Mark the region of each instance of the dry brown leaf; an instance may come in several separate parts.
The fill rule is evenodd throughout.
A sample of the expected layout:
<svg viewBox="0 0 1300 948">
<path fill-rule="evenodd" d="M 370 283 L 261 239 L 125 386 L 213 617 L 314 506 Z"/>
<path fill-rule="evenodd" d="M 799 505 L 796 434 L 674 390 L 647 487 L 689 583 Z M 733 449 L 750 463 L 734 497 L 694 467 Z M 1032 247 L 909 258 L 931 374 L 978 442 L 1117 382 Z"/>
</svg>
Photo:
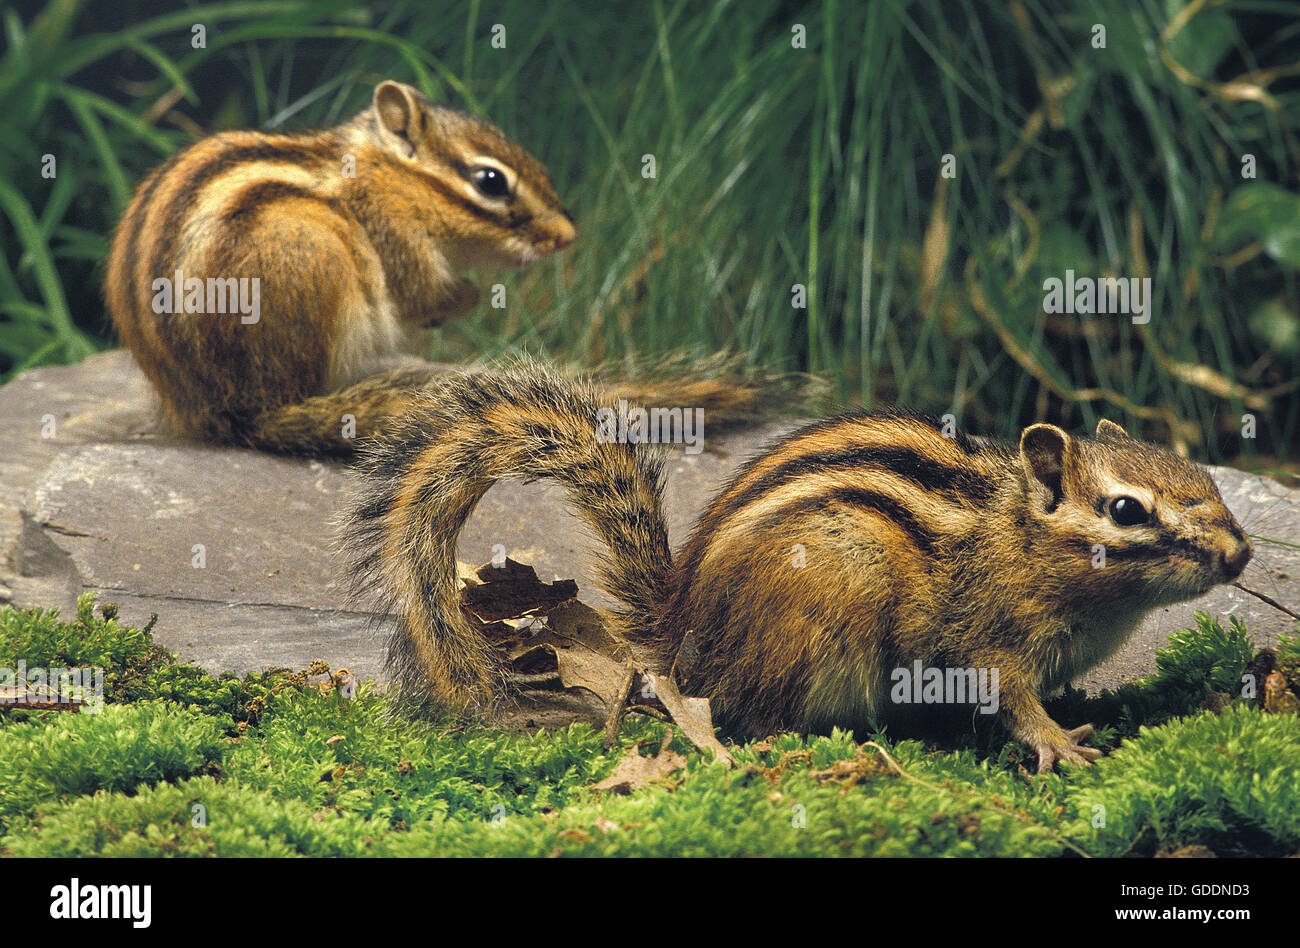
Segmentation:
<svg viewBox="0 0 1300 948">
<path fill-rule="evenodd" d="M 668 735 L 655 757 L 643 757 L 639 752 L 641 741 L 628 750 L 608 777 L 594 785 L 593 789 L 627 795 L 652 783 L 658 783 L 686 765 L 686 759 L 668 746 Z"/>
<path fill-rule="evenodd" d="M 651 685 L 656 695 L 685 735 L 698 747 L 712 751 L 716 759 L 729 768 L 735 765 L 734 759 L 714 734 L 709 701 L 704 698 L 682 696 L 671 676 L 657 675 L 647 672 Z"/>
<path fill-rule="evenodd" d="M 595 697 L 604 710 L 600 720 L 615 726 L 626 697 L 625 688 L 630 669 L 649 681 L 655 699 L 696 746 L 708 750 L 729 768 L 735 764 L 733 758 L 714 735 L 708 699 L 681 696 L 672 675 L 653 675 L 634 659 L 627 644 L 610 633 L 601 613 L 576 599 L 577 585 L 571 579 L 542 584 L 532 567 L 507 559 L 502 567 L 487 564 L 474 571 L 480 582 L 466 576 L 461 594 L 463 610 L 502 651 L 522 701 L 525 727 L 543 716 L 574 714 L 574 721 L 590 717 L 590 698 L 580 698 L 583 692 Z M 689 646 L 680 657 L 690 661 L 692 641 Z"/>
<path fill-rule="evenodd" d="M 548 612 L 548 626 L 557 633 L 617 659 L 627 647 L 612 636 L 599 612 L 575 598 L 559 604 Z"/>
<path fill-rule="evenodd" d="M 542 668 L 555 667 L 565 688 L 584 688 L 596 695 L 607 708 L 617 699 L 625 672 L 624 648 L 607 632 L 599 613 L 574 598 L 551 610 L 546 618 L 546 627 L 513 646 L 506 654 L 512 670 L 524 674 L 537 674 Z"/>
<path fill-rule="evenodd" d="M 561 580 L 548 584 L 540 581 L 532 567 L 507 558 L 503 565 L 487 564 L 477 569 L 478 585 L 467 580 L 461 595 L 463 608 L 484 624 L 543 613 L 557 605 L 576 596 L 578 587 L 573 580 Z"/>
</svg>

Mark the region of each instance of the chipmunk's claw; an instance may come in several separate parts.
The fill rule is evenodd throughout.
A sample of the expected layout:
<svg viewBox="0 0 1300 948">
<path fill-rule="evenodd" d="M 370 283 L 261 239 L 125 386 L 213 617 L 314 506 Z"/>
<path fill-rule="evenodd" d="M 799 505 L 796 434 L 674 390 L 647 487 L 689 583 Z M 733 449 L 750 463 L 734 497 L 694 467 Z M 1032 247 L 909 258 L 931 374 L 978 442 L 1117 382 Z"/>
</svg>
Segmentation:
<svg viewBox="0 0 1300 948">
<path fill-rule="evenodd" d="M 1081 746 L 1079 742 L 1093 735 L 1094 729 L 1089 723 L 1068 731 L 1062 731 L 1064 741 L 1044 741 L 1036 743 L 1035 748 L 1039 758 L 1038 774 L 1050 773 L 1057 761 L 1067 761 L 1078 764 L 1086 765 L 1100 758 L 1102 753 L 1099 749 Z"/>
</svg>

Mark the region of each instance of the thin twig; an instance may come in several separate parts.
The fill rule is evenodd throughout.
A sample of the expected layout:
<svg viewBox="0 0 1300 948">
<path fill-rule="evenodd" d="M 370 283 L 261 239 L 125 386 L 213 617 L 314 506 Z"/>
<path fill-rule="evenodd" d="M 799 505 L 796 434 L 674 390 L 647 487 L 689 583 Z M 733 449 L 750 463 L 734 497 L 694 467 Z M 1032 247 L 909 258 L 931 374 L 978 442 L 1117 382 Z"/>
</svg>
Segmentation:
<svg viewBox="0 0 1300 948">
<path fill-rule="evenodd" d="M 1233 582 L 1233 586 L 1256 597 L 1295 619 L 1300 620 L 1300 614 L 1279 603 L 1270 597 L 1246 586 L 1239 582 Z"/>
</svg>

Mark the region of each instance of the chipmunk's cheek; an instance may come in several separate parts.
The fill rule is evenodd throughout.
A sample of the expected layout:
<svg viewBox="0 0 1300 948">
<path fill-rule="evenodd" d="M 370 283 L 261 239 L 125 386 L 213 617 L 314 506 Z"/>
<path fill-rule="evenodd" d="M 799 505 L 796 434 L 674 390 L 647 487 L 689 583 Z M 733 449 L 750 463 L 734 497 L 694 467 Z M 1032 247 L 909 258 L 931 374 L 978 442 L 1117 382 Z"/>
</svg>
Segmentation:
<svg viewBox="0 0 1300 948">
<path fill-rule="evenodd" d="M 1185 591 L 1185 598 L 1191 598 L 1205 594 L 1218 585 L 1225 582 L 1229 581 L 1221 571 L 1204 562 L 1188 558 L 1178 560 L 1180 584 Z"/>
<path fill-rule="evenodd" d="M 528 241 L 517 238 L 511 238 L 499 245 L 488 243 L 476 247 L 474 253 L 464 262 L 464 266 L 488 269 L 523 269 L 540 259 L 543 255 Z"/>
</svg>

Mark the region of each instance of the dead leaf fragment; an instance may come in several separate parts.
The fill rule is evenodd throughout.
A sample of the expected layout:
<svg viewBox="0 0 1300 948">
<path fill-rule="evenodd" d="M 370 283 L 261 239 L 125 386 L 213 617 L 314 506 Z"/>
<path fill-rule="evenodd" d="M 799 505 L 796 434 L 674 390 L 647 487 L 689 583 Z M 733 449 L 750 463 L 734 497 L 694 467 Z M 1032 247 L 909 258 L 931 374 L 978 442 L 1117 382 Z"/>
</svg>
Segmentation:
<svg viewBox="0 0 1300 948">
<path fill-rule="evenodd" d="M 552 655 L 562 683 L 567 688 L 584 688 L 598 696 L 607 708 L 617 700 L 626 671 L 624 655 L 626 648 L 615 641 L 606 629 L 597 612 L 574 598 L 561 604 L 548 613 L 546 628 L 514 647 L 508 655 L 512 668 L 520 671 L 541 669 L 537 659 L 539 650 L 544 650 Z"/>
<path fill-rule="evenodd" d="M 486 564 L 477 570 L 478 584 L 468 580 L 462 592 L 463 608 L 484 624 L 541 613 L 577 595 L 577 584 L 572 580 L 559 580 L 549 584 L 541 582 L 532 567 L 507 558 L 503 565 Z"/>
<path fill-rule="evenodd" d="M 665 778 L 685 766 L 687 760 L 668 746 L 670 732 L 656 755 L 650 757 L 642 756 L 639 752 L 641 741 L 630 748 L 608 777 L 594 785 L 593 789 L 627 795 L 650 784 L 663 782 Z"/>
<path fill-rule="evenodd" d="M 1300 713 L 1300 700 L 1289 688 L 1287 680 L 1280 671 L 1273 671 L 1266 677 L 1264 689 L 1264 711 L 1274 713 Z"/>
<path fill-rule="evenodd" d="M 602 613 L 576 599 L 577 585 L 573 580 L 557 580 L 550 584 L 539 582 L 534 568 L 507 558 L 503 565 L 486 564 L 471 572 L 458 563 L 462 580 L 461 603 L 465 615 L 502 651 L 511 680 L 518 692 L 524 721 L 557 716 L 571 720 L 588 720 L 596 709 L 607 733 L 615 732 L 624 711 L 629 707 L 662 719 L 661 706 L 696 746 L 708 750 L 727 767 L 735 765 L 732 756 L 715 737 L 708 699 L 681 696 L 673 675 L 652 675 L 625 641 L 611 633 Z M 676 664 L 689 668 L 695 648 L 689 634 Z M 629 676 L 649 682 L 648 700 L 629 687 Z"/>
<path fill-rule="evenodd" d="M 683 698 L 671 676 L 648 674 L 653 690 L 685 735 L 698 747 L 712 751 L 716 759 L 729 768 L 734 766 L 734 759 L 714 734 L 709 701 L 704 698 Z"/>
<path fill-rule="evenodd" d="M 866 754 L 859 750 L 853 759 L 836 761 L 829 768 L 810 771 L 808 775 L 820 782 L 833 782 L 843 784 L 843 789 L 847 789 L 878 775 L 892 775 L 893 772 L 879 754 Z"/>
</svg>

